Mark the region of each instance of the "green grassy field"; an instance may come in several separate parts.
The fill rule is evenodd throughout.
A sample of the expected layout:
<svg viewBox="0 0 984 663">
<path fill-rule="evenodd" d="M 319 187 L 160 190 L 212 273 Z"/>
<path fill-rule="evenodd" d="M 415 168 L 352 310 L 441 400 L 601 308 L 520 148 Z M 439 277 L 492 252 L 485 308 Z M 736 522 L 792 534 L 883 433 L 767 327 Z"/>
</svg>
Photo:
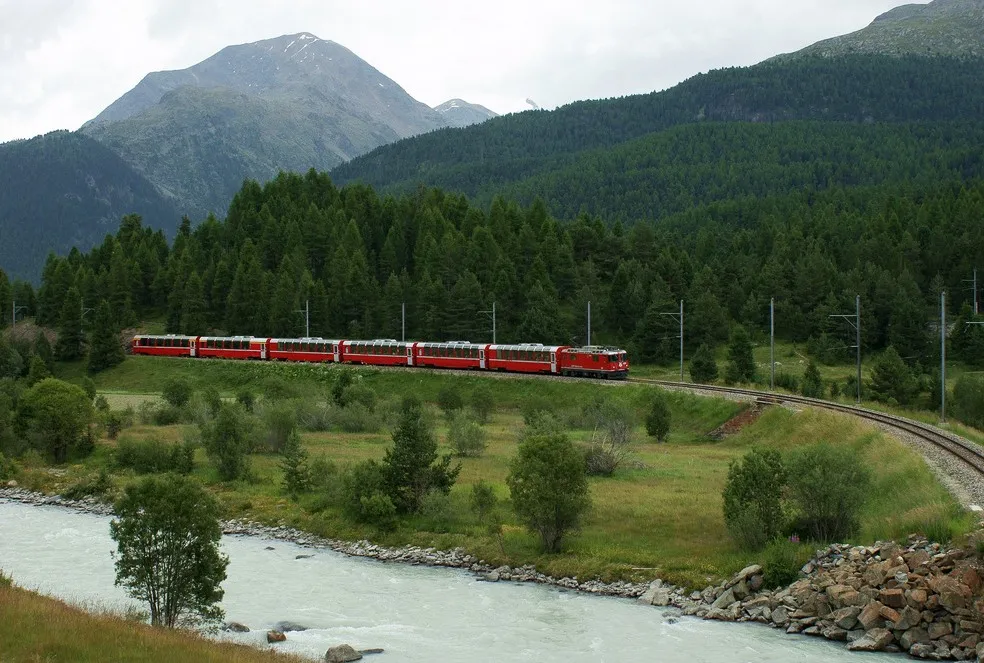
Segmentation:
<svg viewBox="0 0 984 663">
<path fill-rule="evenodd" d="M 351 522 L 337 505 L 319 494 L 303 496 L 298 503 L 287 499 L 280 487 L 279 455 L 253 454 L 251 480 L 222 483 L 201 449 L 197 450 L 195 475 L 218 495 L 226 517 L 246 517 L 270 524 L 285 523 L 323 535 L 348 539 L 366 538 L 388 545 L 413 544 L 449 548 L 460 546 L 493 563 L 532 564 L 550 574 L 637 580 L 657 577 L 700 588 L 756 560 L 756 556 L 736 549 L 723 524 L 721 493 L 730 463 L 755 445 L 787 450 L 821 440 L 852 447 L 875 474 L 876 487 L 864 512 L 861 541 L 903 537 L 912 532 L 942 525 L 958 534 L 970 527 L 969 521 L 916 454 L 861 421 L 831 413 L 773 408 L 738 434 L 716 442 L 706 435 L 745 407 L 729 400 L 668 393 L 674 425 L 668 443 L 655 444 L 638 425 L 629 463 L 610 477 L 589 480 L 593 506 L 579 534 L 569 539 L 563 554 L 545 555 L 510 512 L 505 478 L 523 426 L 522 409 L 533 401 L 552 403 L 576 441 L 588 440 L 592 434 L 579 417 L 594 399 L 609 398 L 630 405 L 640 421 L 651 396 L 651 387 L 621 383 L 593 383 L 452 375 L 432 371 L 354 369 L 355 381 L 375 391 L 382 424 L 376 433 L 304 432 L 302 442 L 311 457 L 323 456 L 341 467 L 370 458 L 381 459 L 389 445 L 394 406 L 404 394 L 413 393 L 427 403 L 444 453 L 445 423 L 434 403 L 441 388 L 451 385 L 468 400 L 476 386 L 487 383 L 495 399 L 495 413 L 486 428 L 490 444 L 482 457 L 462 459 L 462 472 L 449 498 L 402 522 L 393 532 Z M 336 366 L 131 357 L 122 365 L 98 375 L 95 382 L 114 407 L 152 405 L 166 380 L 182 376 L 199 389 L 212 385 L 228 398 L 245 388 L 262 395 L 270 388 L 282 398 L 324 401 L 340 369 Z M 113 442 L 102 439 L 95 453 L 83 463 L 69 466 L 64 476 L 54 476 L 39 467 L 24 469 L 21 480 L 30 487 L 56 492 L 92 479 L 101 468 L 111 469 L 116 490 L 136 478 L 131 470 L 119 472 L 113 466 Z M 501 539 L 492 536 L 468 508 L 471 486 L 481 479 L 494 485 L 504 526 Z M 153 437 L 176 443 L 197 430 L 188 423 L 167 426 L 137 425 L 123 432 L 120 439 Z M 64 377 L 75 377 L 71 366 Z"/>
</svg>

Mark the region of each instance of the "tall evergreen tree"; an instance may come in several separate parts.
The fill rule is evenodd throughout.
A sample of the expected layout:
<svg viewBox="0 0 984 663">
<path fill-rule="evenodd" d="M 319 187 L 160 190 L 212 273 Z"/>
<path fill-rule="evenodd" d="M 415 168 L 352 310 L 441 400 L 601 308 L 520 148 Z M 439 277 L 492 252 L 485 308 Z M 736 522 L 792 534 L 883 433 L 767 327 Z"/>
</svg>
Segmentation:
<svg viewBox="0 0 984 663">
<path fill-rule="evenodd" d="M 728 350 L 728 362 L 725 375 L 726 381 L 730 384 L 753 382 L 756 377 L 756 365 L 753 358 L 751 341 L 747 332 L 742 326 L 737 325 L 732 329 Z"/>
<path fill-rule="evenodd" d="M 183 334 L 195 336 L 206 334 L 208 329 L 208 318 L 205 300 L 203 283 L 197 272 L 193 272 L 188 278 L 185 286 L 183 295 L 181 323 L 180 327 Z"/>
<path fill-rule="evenodd" d="M 90 339 L 90 350 L 87 370 L 91 373 L 96 373 L 119 364 L 125 360 L 125 353 L 120 340 L 120 330 L 107 301 L 103 299 L 97 307 Z"/>
<path fill-rule="evenodd" d="M 81 297 L 77 288 L 71 286 L 64 298 L 58 328 L 58 337 L 55 348 L 55 356 L 60 360 L 68 361 L 76 359 L 82 356 L 83 347 L 82 308 Z"/>
</svg>

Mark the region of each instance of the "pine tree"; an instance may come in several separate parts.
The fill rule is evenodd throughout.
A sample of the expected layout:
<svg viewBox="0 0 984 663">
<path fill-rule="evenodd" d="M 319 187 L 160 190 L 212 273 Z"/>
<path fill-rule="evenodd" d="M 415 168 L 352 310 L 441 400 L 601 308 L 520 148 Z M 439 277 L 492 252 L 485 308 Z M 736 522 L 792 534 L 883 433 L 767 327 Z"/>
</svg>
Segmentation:
<svg viewBox="0 0 984 663">
<path fill-rule="evenodd" d="M 181 333 L 196 336 L 205 334 L 208 329 L 206 305 L 204 295 L 204 287 L 202 281 L 197 272 L 193 272 L 186 282 L 181 309 Z"/>
<path fill-rule="evenodd" d="M 912 373 L 893 346 L 889 346 L 874 362 L 870 387 L 872 395 L 875 399 L 889 402 L 894 401 L 898 404 L 904 405 L 909 403 L 917 388 Z"/>
<path fill-rule="evenodd" d="M 90 350 L 88 366 L 88 373 L 96 373 L 119 364 L 125 360 L 125 353 L 119 339 L 119 330 L 113 316 L 108 301 L 102 300 L 96 310 L 90 342 Z"/>
<path fill-rule="evenodd" d="M 82 345 L 83 341 L 81 299 L 78 289 L 72 286 L 65 295 L 59 320 L 58 337 L 55 349 L 55 355 L 59 360 L 68 361 L 76 359 L 82 356 Z"/>
<path fill-rule="evenodd" d="M 730 384 L 754 381 L 756 376 L 756 366 L 753 358 L 751 341 L 745 328 L 737 324 L 732 331 L 728 351 L 728 363 L 725 376 L 726 381 Z"/>
<path fill-rule="evenodd" d="M 804 374 L 801 392 L 803 396 L 810 398 L 823 398 L 825 391 L 824 384 L 819 370 L 815 362 L 811 359 L 808 364 Z"/>
<path fill-rule="evenodd" d="M 714 382 L 718 377 L 719 373 L 717 364 L 715 360 L 713 352 L 708 345 L 702 344 L 698 349 L 690 362 L 689 371 L 692 379 L 695 383 L 704 384 L 708 384 Z"/>
<path fill-rule="evenodd" d="M 281 451 L 282 458 L 280 466 L 284 474 L 282 485 L 286 493 L 296 500 L 297 497 L 308 489 L 310 482 L 310 474 L 308 464 L 308 455 L 301 445 L 300 436 L 296 427 L 291 430 Z"/>
<path fill-rule="evenodd" d="M 50 372 L 53 367 L 54 363 L 54 354 L 52 348 L 45 332 L 39 330 L 34 346 L 34 353 L 42 359 Z"/>
</svg>

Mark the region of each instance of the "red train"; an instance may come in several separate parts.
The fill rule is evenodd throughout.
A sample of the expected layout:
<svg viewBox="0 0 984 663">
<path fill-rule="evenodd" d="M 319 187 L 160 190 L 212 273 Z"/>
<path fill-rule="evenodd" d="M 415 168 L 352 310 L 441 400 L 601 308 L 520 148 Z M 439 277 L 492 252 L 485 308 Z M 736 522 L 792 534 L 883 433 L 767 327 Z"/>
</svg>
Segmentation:
<svg viewBox="0 0 984 663">
<path fill-rule="evenodd" d="M 469 343 L 465 341 L 437 342 L 402 342 L 391 339 L 363 340 L 333 340 L 318 338 L 279 339 L 275 338 L 160 335 L 138 335 L 133 338 L 131 348 L 133 354 L 188 357 L 342 363 L 360 365 L 425 367 L 480 370 L 623 379 L 628 376 L 629 368 L 626 352 L 622 349 L 593 346 L 588 347 L 552 346 L 531 343 L 512 345 Z"/>
</svg>

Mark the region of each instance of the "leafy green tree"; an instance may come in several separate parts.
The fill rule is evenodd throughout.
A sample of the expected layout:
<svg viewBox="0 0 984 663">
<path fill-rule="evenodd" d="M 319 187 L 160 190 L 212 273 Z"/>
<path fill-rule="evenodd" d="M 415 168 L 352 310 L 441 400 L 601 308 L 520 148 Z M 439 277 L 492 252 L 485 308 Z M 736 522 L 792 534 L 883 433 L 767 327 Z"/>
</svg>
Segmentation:
<svg viewBox="0 0 984 663">
<path fill-rule="evenodd" d="M 517 456 L 511 461 L 507 479 L 514 510 L 532 533 L 539 534 L 545 553 L 559 552 L 565 536 L 580 525 L 581 518 L 591 505 L 584 456 L 564 434 L 529 437 L 520 443 Z"/>
<path fill-rule="evenodd" d="M 786 478 L 786 473 L 779 453 L 774 450 L 753 449 L 740 459 L 731 462 L 723 495 L 725 522 L 732 536 L 743 549 L 759 550 L 780 533 L 783 524 L 782 493 Z"/>
<path fill-rule="evenodd" d="M 216 418 L 202 427 L 202 439 L 207 453 L 217 465 L 219 476 L 226 482 L 246 477 L 249 471 L 249 448 L 248 423 L 245 416 L 237 406 L 227 403 L 223 403 Z"/>
<path fill-rule="evenodd" d="M 730 384 L 753 382 L 756 377 L 756 365 L 753 358 L 751 341 L 747 332 L 742 326 L 736 325 L 732 331 L 728 349 L 728 362 L 725 375 L 726 381 Z"/>
<path fill-rule="evenodd" d="M 183 378 L 179 377 L 175 377 L 167 380 L 164 385 L 162 391 L 162 398 L 170 405 L 174 407 L 182 407 L 188 403 L 192 394 L 192 388 L 189 382 Z"/>
<path fill-rule="evenodd" d="M 22 394 L 18 401 L 18 420 L 20 429 L 36 448 L 45 453 L 56 463 L 65 463 L 71 452 L 84 449 L 86 444 L 85 435 L 93 416 L 91 400 L 80 387 L 52 378 L 47 378 L 37 383 Z"/>
<path fill-rule="evenodd" d="M 665 395 L 661 390 L 657 389 L 654 394 L 651 400 L 645 423 L 648 436 L 655 437 L 658 442 L 664 442 L 669 434 L 671 425 L 671 413 Z"/>
<path fill-rule="evenodd" d="M 32 386 L 45 379 L 51 377 L 51 373 L 44 361 L 39 355 L 32 355 L 29 364 L 28 374 L 26 378 L 28 386 Z"/>
<path fill-rule="evenodd" d="M 58 330 L 58 337 L 55 348 L 55 354 L 58 359 L 66 361 L 77 359 L 82 356 L 83 339 L 82 318 L 82 308 L 81 297 L 77 288 L 73 286 L 64 297 L 64 302 L 61 308 Z"/>
<path fill-rule="evenodd" d="M 90 350 L 87 369 L 89 373 L 96 373 L 122 363 L 125 358 L 125 353 L 119 338 L 119 330 L 107 301 L 103 300 L 97 308 L 90 339 Z"/>
<path fill-rule="evenodd" d="M 308 465 L 308 455 L 301 445 L 300 434 L 295 427 L 290 432 L 281 451 L 281 460 L 280 467 L 284 474 L 282 484 L 286 493 L 295 499 L 307 490 L 310 484 L 310 473 Z"/>
<path fill-rule="evenodd" d="M 0 334 L 0 378 L 16 378 L 20 377 L 25 367 L 23 358 L 19 352 Z"/>
<path fill-rule="evenodd" d="M 954 387 L 951 400 L 954 416 L 965 424 L 979 428 L 984 428 L 984 377 L 967 374 L 963 374 L 958 379 Z"/>
<path fill-rule="evenodd" d="M 454 384 L 449 382 L 444 384 L 440 390 L 437 397 L 437 404 L 447 418 L 451 418 L 453 414 L 462 408 L 464 404 L 461 394 Z"/>
<path fill-rule="evenodd" d="M 786 461 L 790 499 L 800 515 L 800 523 L 812 540 L 820 542 L 844 541 L 858 532 L 860 525 L 860 517 L 868 497 L 871 483 L 870 473 L 852 450 L 823 442 L 793 452 Z"/>
<path fill-rule="evenodd" d="M 689 370 L 692 381 L 701 384 L 708 384 L 714 382 L 718 377 L 718 367 L 713 352 L 709 346 L 705 344 L 701 344 L 697 351 L 690 361 Z"/>
<path fill-rule="evenodd" d="M 34 347 L 34 353 L 42 359 L 50 372 L 54 368 L 54 353 L 49 341 L 47 335 L 43 330 L 39 330 L 38 334 L 35 340 Z"/>
<path fill-rule="evenodd" d="M 487 435 L 482 426 L 461 411 L 457 411 L 450 416 L 448 426 L 448 434 L 447 438 L 448 446 L 459 456 L 477 457 L 482 455 L 487 446 Z"/>
<path fill-rule="evenodd" d="M 498 500 L 494 488 L 483 480 L 479 480 L 477 483 L 473 484 L 470 499 L 470 505 L 480 522 L 484 522 L 488 515 L 494 510 Z"/>
<path fill-rule="evenodd" d="M 476 386 L 471 395 L 471 407 L 477 421 L 481 424 L 487 424 L 495 407 L 495 398 L 492 390 L 488 383 L 484 381 Z"/>
<path fill-rule="evenodd" d="M 224 611 L 217 605 L 224 595 L 221 585 L 225 578 L 229 559 L 220 552 L 221 527 L 218 517 L 218 502 L 192 479 L 172 474 L 161 477 L 149 477 L 129 486 L 115 506 L 116 518 L 110 523 L 110 533 L 117 546 L 115 555 L 116 585 L 124 587 L 132 597 L 149 605 L 152 625 L 174 628 L 186 617 L 212 622 L 221 619 Z"/>
<path fill-rule="evenodd" d="M 383 465 L 388 493 L 400 513 L 415 513 L 419 511 L 424 496 L 433 489 L 448 495 L 462 466 L 451 467 L 451 456 L 445 456 L 438 461 L 437 444 L 432 431 L 424 417 L 420 402 L 409 396 L 403 401 L 397 426 L 392 435 L 393 445 L 385 454 Z"/>
<path fill-rule="evenodd" d="M 824 383 L 818 367 L 815 362 L 811 359 L 808 363 L 807 367 L 804 373 L 801 394 L 809 398 L 822 398 L 825 393 Z"/>
<path fill-rule="evenodd" d="M 872 374 L 870 389 L 873 398 L 888 402 L 893 401 L 898 404 L 907 405 L 917 390 L 917 385 L 911 371 L 896 351 L 894 346 L 889 346 L 875 361 L 872 368 Z"/>
</svg>

